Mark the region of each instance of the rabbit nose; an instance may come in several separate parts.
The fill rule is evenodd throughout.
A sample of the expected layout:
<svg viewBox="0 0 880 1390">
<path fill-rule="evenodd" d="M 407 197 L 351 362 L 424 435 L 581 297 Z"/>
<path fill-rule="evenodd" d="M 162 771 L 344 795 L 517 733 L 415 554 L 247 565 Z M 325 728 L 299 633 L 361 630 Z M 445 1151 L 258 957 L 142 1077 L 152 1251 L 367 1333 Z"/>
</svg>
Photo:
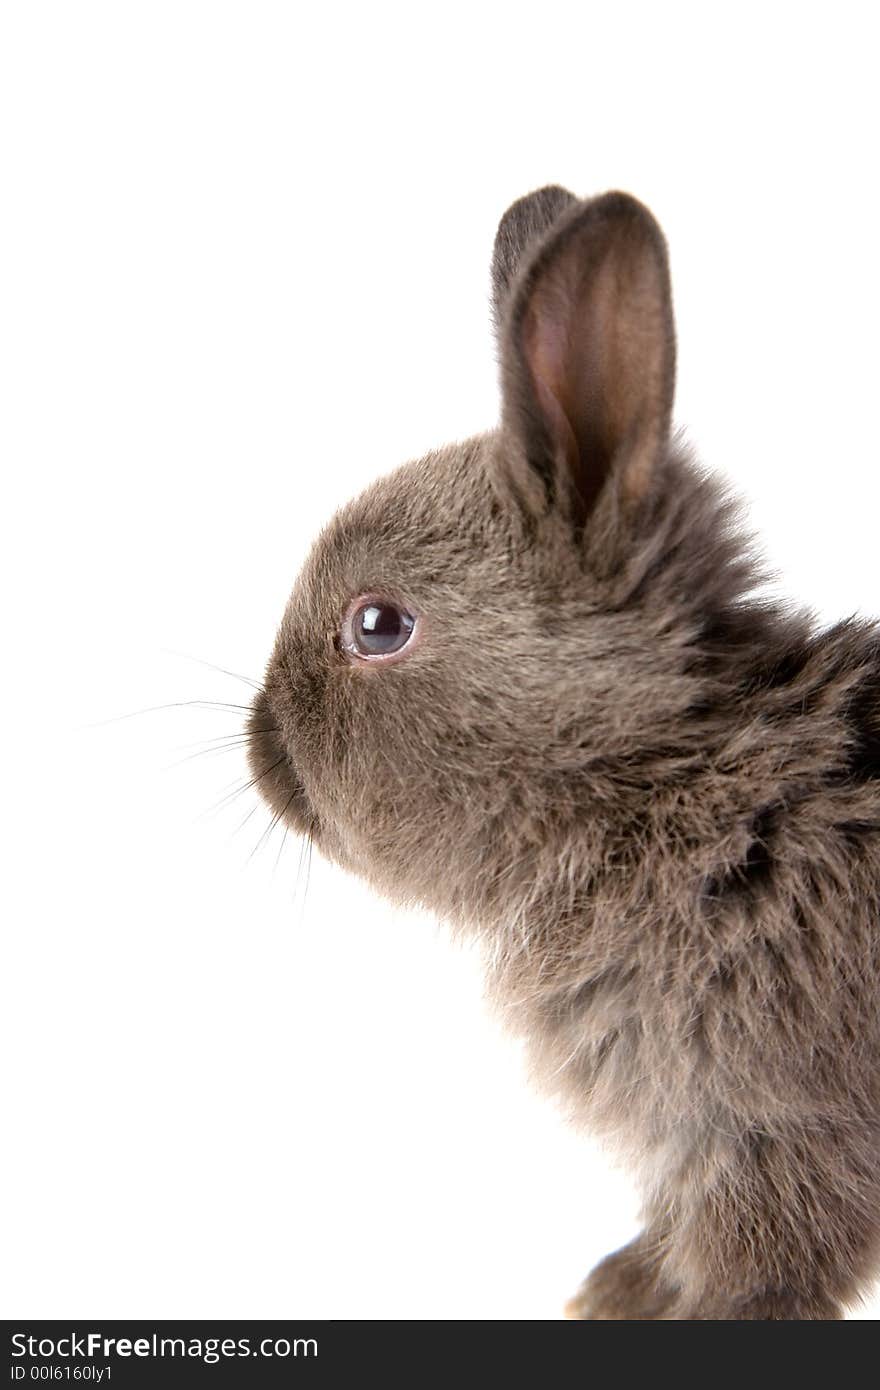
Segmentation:
<svg viewBox="0 0 880 1390">
<path fill-rule="evenodd" d="M 281 820 L 301 834 L 313 829 L 315 818 L 299 773 L 291 759 L 280 727 L 265 691 L 260 691 L 254 699 L 247 725 L 247 754 L 252 776 L 250 785 L 255 789 L 273 812 L 277 820 Z"/>
</svg>

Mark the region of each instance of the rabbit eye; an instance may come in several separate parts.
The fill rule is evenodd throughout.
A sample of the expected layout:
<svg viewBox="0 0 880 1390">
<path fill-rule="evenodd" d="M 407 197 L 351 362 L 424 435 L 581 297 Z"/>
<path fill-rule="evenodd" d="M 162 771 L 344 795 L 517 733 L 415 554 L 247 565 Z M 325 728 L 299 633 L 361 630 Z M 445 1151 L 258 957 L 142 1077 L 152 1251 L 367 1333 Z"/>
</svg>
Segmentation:
<svg viewBox="0 0 880 1390">
<path fill-rule="evenodd" d="M 360 659 L 390 660 L 402 655 L 412 638 L 417 626 L 417 618 L 405 608 L 392 600 L 379 597 L 360 597 L 350 606 L 343 623 L 342 632 L 342 645 L 348 654 Z"/>
</svg>

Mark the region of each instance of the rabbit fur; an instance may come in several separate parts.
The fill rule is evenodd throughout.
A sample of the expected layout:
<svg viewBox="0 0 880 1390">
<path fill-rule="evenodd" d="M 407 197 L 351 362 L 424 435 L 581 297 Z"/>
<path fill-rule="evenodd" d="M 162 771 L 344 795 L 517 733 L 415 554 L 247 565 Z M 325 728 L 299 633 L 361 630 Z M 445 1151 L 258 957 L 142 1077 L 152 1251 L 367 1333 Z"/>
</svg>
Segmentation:
<svg viewBox="0 0 880 1390">
<path fill-rule="evenodd" d="M 838 1319 L 876 1273 L 880 1235 L 880 630 L 854 618 L 820 632 L 808 615 L 758 592 L 763 578 L 734 501 L 671 431 L 675 344 L 665 240 L 649 211 L 622 192 L 583 201 L 548 187 L 515 202 L 499 225 L 491 273 L 503 395 L 500 427 L 399 468 L 342 509 L 319 538 L 295 586 L 249 723 L 252 776 L 276 815 L 391 899 L 426 906 L 484 943 L 490 996 L 527 1047 L 539 1085 L 561 1098 L 572 1119 L 608 1137 L 632 1166 L 644 1195 L 644 1233 L 589 1275 L 568 1311 L 581 1319 Z M 394 663 L 356 660 L 340 641 L 341 616 L 355 595 L 378 594 L 418 615 L 418 640 Z"/>
</svg>

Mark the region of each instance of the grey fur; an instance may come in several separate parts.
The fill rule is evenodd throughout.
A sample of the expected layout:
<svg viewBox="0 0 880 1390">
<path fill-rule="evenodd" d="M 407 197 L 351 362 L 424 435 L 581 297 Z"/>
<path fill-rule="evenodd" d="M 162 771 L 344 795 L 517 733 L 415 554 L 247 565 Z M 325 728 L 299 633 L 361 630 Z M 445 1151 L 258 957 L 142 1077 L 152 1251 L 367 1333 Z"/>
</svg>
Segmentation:
<svg viewBox="0 0 880 1390">
<path fill-rule="evenodd" d="M 293 591 L 251 720 L 251 764 L 270 806 L 329 855 L 398 901 L 424 904 L 485 943 L 491 995 L 511 1028 L 527 1038 L 537 1080 L 564 1099 L 572 1117 L 614 1140 L 644 1186 L 644 1236 L 594 1270 L 570 1306 L 580 1318 L 835 1319 L 876 1273 L 880 1245 L 880 631 L 854 619 L 819 633 L 807 615 L 755 596 L 759 575 L 733 503 L 669 433 L 675 353 L 665 245 L 651 213 L 623 193 L 581 202 L 554 188 L 515 203 L 500 225 L 492 269 L 504 396 L 501 428 L 403 466 L 344 508 L 319 538 Z M 379 592 L 420 614 L 421 638 L 406 658 L 381 668 L 354 660 L 339 645 L 340 616 L 354 594 Z"/>
<path fill-rule="evenodd" d="M 521 198 L 511 205 L 500 221 L 494 242 L 491 271 L 492 287 L 492 312 L 496 330 L 501 330 L 507 295 L 527 249 L 536 244 L 563 212 L 578 202 L 571 193 L 558 186 L 548 186 Z"/>
</svg>

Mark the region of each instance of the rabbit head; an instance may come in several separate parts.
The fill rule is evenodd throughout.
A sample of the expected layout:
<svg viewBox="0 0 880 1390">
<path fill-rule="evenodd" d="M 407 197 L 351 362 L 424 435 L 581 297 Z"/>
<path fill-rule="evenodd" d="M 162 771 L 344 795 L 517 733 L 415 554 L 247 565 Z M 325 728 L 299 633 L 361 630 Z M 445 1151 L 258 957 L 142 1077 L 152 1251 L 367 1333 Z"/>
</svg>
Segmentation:
<svg viewBox="0 0 880 1390">
<path fill-rule="evenodd" d="M 293 590 L 250 722 L 252 776 L 277 815 L 297 830 L 311 832 L 319 848 L 399 900 L 424 903 L 457 921 L 481 922 L 507 912 L 549 865 L 564 873 L 566 838 L 603 818 L 622 787 L 621 771 L 650 728 L 654 743 L 668 747 L 699 735 L 681 714 L 699 703 L 706 674 L 694 655 L 694 641 L 735 613 L 737 597 L 751 580 L 724 499 L 670 438 L 675 349 L 666 248 L 656 221 L 640 203 L 619 192 L 581 202 L 557 187 L 522 198 L 501 219 L 491 267 L 503 410 L 499 429 L 437 451 L 383 478 L 338 513 L 317 541 Z M 633 769 L 628 790 L 635 816 L 644 787 Z"/>
</svg>

